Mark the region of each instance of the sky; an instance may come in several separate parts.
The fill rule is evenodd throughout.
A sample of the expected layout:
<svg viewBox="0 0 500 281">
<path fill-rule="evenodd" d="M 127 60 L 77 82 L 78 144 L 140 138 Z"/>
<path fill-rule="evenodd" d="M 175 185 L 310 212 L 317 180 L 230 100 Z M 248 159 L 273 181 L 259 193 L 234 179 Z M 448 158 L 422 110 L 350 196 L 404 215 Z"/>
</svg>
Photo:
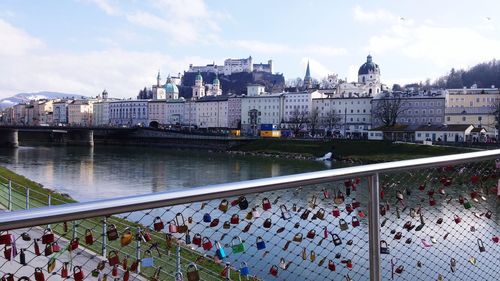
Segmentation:
<svg viewBox="0 0 500 281">
<path fill-rule="evenodd" d="M 194 0 L 1 0 L 0 5 L 0 99 L 22 92 L 55 91 L 95 96 L 106 89 L 112 97 L 135 97 L 140 89 L 156 83 L 156 75 L 159 69 L 164 80 L 168 74 L 175 75 L 188 69 L 189 64 L 202 65 L 214 62 L 222 66 L 225 58 L 245 58 L 251 55 L 255 63 L 273 60 L 275 72 L 283 73 L 286 80 L 304 76 L 306 64 L 310 62 L 312 76 L 319 79 L 333 73 L 352 81 L 357 80 L 357 71 L 369 53 L 380 67 L 382 82 L 388 85 L 423 81 L 427 78 L 434 79 L 447 73 L 452 67 L 465 68 L 500 57 L 500 17 L 496 11 L 500 10 L 500 1 L 424 0 L 333 1 L 329 0 L 300 1 L 292 0 L 262 0 L 242 1 Z"/>
</svg>

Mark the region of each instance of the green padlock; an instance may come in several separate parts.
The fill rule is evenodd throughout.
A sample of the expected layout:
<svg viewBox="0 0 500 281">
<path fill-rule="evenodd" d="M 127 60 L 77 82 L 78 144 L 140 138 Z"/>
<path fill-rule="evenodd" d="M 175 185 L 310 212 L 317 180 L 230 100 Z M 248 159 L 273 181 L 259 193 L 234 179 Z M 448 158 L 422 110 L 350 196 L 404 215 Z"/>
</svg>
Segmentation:
<svg viewBox="0 0 500 281">
<path fill-rule="evenodd" d="M 232 241 L 232 252 L 235 253 L 240 253 L 245 251 L 245 247 L 244 244 L 239 236 L 235 236 Z"/>
<path fill-rule="evenodd" d="M 472 206 L 470 202 L 469 203 L 468 199 L 464 199 L 464 203 L 463 205 L 465 209 L 470 209 Z"/>
</svg>

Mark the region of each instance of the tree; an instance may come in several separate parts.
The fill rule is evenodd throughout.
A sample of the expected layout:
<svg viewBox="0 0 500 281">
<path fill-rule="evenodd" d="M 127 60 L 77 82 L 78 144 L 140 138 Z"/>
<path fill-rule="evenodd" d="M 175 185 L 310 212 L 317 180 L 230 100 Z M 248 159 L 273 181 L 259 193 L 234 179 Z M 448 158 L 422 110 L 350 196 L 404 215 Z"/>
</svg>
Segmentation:
<svg viewBox="0 0 500 281">
<path fill-rule="evenodd" d="M 332 132 L 333 129 L 339 124 L 342 119 L 340 115 L 334 110 L 336 109 L 331 109 L 330 111 L 326 112 L 326 116 L 322 118 L 321 119 L 321 123 L 327 130 L 327 132 Z"/>
<path fill-rule="evenodd" d="M 308 117 L 305 111 L 300 111 L 297 107 L 292 113 L 290 118 L 289 119 L 289 124 L 292 129 L 293 129 L 295 135 L 299 135 L 298 134 L 303 126 L 307 123 L 308 123 Z"/>
<path fill-rule="evenodd" d="M 403 87 L 402 89 L 401 85 L 397 84 L 393 84 L 392 90 L 395 91 L 403 91 Z"/>
<path fill-rule="evenodd" d="M 319 113 L 320 115 L 319 109 L 316 107 L 314 107 L 309 114 L 308 120 L 310 124 L 311 128 L 311 132 L 313 136 L 315 135 L 316 127 L 319 123 L 320 119 Z"/>
<path fill-rule="evenodd" d="M 386 126 L 391 127 L 396 125 L 397 119 L 400 114 L 407 110 L 407 106 L 405 102 L 402 101 L 400 97 L 391 97 L 375 100 L 373 101 L 377 103 L 374 110 L 374 117 L 379 121 Z"/>
</svg>

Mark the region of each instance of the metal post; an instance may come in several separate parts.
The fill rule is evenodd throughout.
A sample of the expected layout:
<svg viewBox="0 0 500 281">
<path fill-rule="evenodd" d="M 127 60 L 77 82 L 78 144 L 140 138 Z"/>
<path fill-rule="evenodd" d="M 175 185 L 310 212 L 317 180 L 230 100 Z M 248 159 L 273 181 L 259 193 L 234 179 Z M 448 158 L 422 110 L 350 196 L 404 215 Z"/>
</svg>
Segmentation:
<svg viewBox="0 0 500 281">
<path fill-rule="evenodd" d="M 30 192 L 30 188 L 26 188 L 25 203 L 26 201 L 25 209 L 28 210 L 30 208 L 29 203 Z"/>
<path fill-rule="evenodd" d="M 74 221 L 72 223 L 72 239 L 76 239 L 77 237 L 77 223 L 78 222 Z"/>
<path fill-rule="evenodd" d="M 231 280 L 230 277 L 230 263 L 228 262 L 226 262 L 226 277 L 225 275 L 226 279 L 224 280 Z"/>
<path fill-rule="evenodd" d="M 142 239 L 141 228 L 137 228 L 137 238 L 138 236 L 136 247 L 136 260 L 139 261 L 139 265 L 137 268 L 137 273 L 140 274 L 141 270 L 142 263 L 141 258 L 141 241 Z"/>
<path fill-rule="evenodd" d="M 107 229 L 107 218 L 105 217 L 103 217 L 102 224 L 102 232 L 101 237 L 102 235 L 102 241 L 101 256 L 106 257 L 107 239 L 106 233 Z"/>
<path fill-rule="evenodd" d="M 369 248 L 370 270 L 370 281 L 377 281 L 381 280 L 381 269 L 380 242 L 380 225 L 379 202 L 380 187 L 379 186 L 379 175 L 380 174 L 376 173 L 368 178 L 369 186 L 369 191 L 370 195 L 368 205 L 369 213 L 368 211 L 369 239 Z"/>
<path fill-rule="evenodd" d="M 181 262 L 181 250 L 180 245 L 181 244 L 177 243 L 176 254 L 176 281 L 181 280 L 182 280 Z"/>
<path fill-rule="evenodd" d="M 50 208 L 51 204 L 51 194 L 48 194 L 48 205 Z M 51 228 L 51 225 L 49 224 L 46 226 L 49 228 Z"/>
<path fill-rule="evenodd" d="M 12 182 L 10 179 L 8 182 L 8 210 L 11 211 L 12 211 Z"/>
</svg>

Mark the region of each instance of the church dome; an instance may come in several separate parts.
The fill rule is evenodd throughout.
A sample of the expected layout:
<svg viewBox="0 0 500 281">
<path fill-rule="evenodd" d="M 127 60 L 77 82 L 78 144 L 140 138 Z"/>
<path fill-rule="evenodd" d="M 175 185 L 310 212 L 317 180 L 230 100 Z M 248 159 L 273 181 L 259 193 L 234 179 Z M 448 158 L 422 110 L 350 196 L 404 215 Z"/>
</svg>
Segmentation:
<svg viewBox="0 0 500 281">
<path fill-rule="evenodd" d="M 371 55 L 368 55 L 367 57 L 367 61 L 359 68 L 358 75 L 364 75 L 372 73 L 379 73 L 380 71 L 379 66 L 372 61 L 372 59 Z"/>
<path fill-rule="evenodd" d="M 164 87 L 166 93 L 178 93 L 179 91 L 177 86 L 171 81 L 170 76 L 167 79 L 167 81 Z"/>
<path fill-rule="evenodd" d="M 195 78 L 195 81 L 203 81 L 202 75 L 201 75 L 199 71 Z"/>
<path fill-rule="evenodd" d="M 213 85 L 220 85 L 220 80 L 216 77 L 213 81 Z"/>
</svg>

